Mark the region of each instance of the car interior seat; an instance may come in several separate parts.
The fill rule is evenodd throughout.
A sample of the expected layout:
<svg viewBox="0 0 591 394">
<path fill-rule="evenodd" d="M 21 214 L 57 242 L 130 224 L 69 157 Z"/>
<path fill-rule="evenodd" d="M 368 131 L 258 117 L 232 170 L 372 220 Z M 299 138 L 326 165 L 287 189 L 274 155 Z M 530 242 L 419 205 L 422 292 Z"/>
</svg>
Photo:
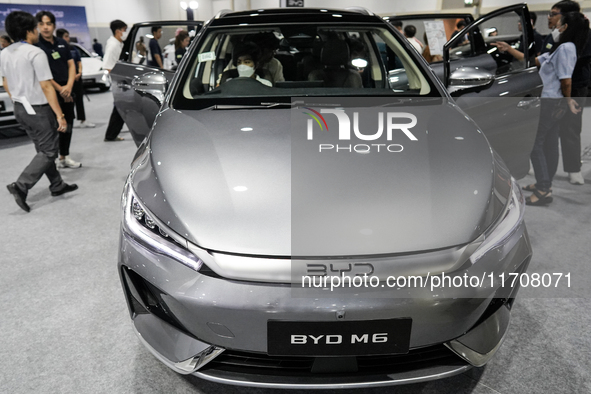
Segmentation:
<svg viewBox="0 0 591 394">
<path fill-rule="evenodd" d="M 357 71 L 347 68 L 350 58 L 349 49 L 348 45 L 345 41 L 338 39 L 329 39 L 323 45 L 321 53 L 321 61 L 323 68 L 312 71 L 308 76 L 308 80 L 312 81 L 323 80 L 325 87 L 341 87 L 362 88 L 363 86 L 361 77 Z"/>
</svg>

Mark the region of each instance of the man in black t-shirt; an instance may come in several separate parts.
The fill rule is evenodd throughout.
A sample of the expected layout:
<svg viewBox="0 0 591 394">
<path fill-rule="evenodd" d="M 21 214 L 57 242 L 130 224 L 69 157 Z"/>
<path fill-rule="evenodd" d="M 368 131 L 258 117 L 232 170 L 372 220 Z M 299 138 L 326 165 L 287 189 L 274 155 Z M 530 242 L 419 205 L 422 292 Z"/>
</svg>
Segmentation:
<svg viewBox="0 0 591 394">
<path fill-rule="evenodd" d="M 46 53 L 51 71 L 53 76 L 52 84 L 55 88 L 60 106 L 65 116 L 67 124 L 67 129 L 65 133 L 59 133 L 59 140 L 60 152 L 58 166 L 60 168 L 80 168 L 82 164 L 73 160 L 69 157 L 69 150 L 71 142 L 74 117 L 74 103 L 72 92 L 76 74 L 75 64 L 70 51 L 69 46 L 66 41 L 53 35 L 55 28 L 55 17 L 50 11 L 41 11 L 35 15 L 38 23 L 39 36 L 39 40 L 36 45 Z"/>
<path fill-rule="evenodd" d="M 158 41 L 162 35 L 162 30 L 161 26 L 152 26 L 151 30 L 153 37 L 149 43 L 149 58 L 148 65 L 155 67 L 163 68 L 162 55 L 162 51 L 159 45 Z"/>
</svg>

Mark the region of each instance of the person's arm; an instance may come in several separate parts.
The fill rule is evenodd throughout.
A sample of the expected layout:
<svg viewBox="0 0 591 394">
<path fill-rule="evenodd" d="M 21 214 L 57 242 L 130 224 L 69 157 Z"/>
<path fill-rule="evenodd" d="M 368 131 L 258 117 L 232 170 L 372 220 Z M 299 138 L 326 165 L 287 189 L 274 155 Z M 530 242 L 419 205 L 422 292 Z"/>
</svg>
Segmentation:
<svg viewBox="0 0 591 394">
<path fill-rule="evenodd" d="M 8 83 L 5 77 L 3 77 L 3 86 L 10 98 L 12 99 L 12 98 L 9 88 Z"/>
<path fill-rule="evenodd" d="M 62 111 L 57 98 L 56 92 L 52 83 L 54 80 L 47 80 L 43 81 L 39 81 L 44 94 L 49 104 L 56 116 L 58 123 L 58 131 L 65 132 L 67 127 L 65 116 Z"/>
<path fill-rule="evenodd" d="M 561 91 L 563 95 L 566 99 L 570 110 L 573 114 L 577 114 L 582 110 L 576 101 L 571 97 L 572 83 L 572 78 L 560 79 L 561 87 Z"/>
<path fill-rule="evenodd" d="M 518 60 L 522 62 L 524 58 L 524 54 L 516 49 L 512 47 L 507 43 L 505 42 L 500 41 L 490 44 L 497 47 L 499 51 L 508 53 Z"/>
<path fill-rule="evenodd" d="M 65 98 L 69 98 L 71 95 L 72 90 L 76 75 L 76 72 L 74 60 L 70 58 L 67 63 L 68 65 L 68 81 L 66 85 L 60 94 Z"/>
<path fill-rule="evenodd" d="M 153 57 L 155 61 L 161 69 L 162 67 L 163 69 L 163 65 L 162 60 L 160 54 L 154 54 Z"/>
<path fill-rule="evenodd" d="M 75 79 L 77 81 L 79 81 L 81 79 L 82 73 L 82 62 L 80 61 L 78 61 L 78 74 L 76 74 Z"/>
</svg>

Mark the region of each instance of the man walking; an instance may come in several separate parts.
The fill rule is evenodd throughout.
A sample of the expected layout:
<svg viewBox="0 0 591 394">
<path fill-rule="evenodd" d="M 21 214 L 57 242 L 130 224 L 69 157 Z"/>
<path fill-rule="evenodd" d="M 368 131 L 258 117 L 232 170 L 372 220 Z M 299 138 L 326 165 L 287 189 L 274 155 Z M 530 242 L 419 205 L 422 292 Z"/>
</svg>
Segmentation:
<svg viewBox="0 0 591 394">
<path fill-rule="evenodd" d="M 120 56 L 121 51 L 123 47 L 123 43 L 127 37 L 127 26 L 122 20 L 115 20 L 110 23 L 110 28 L 113 34 L 107 41 L 105 51 L 105 55 L 103 59 L 103 68 L 109 72 L 114 68 Z M 124 124 L 124 120 L 119 113 L 116 107 L 114 106 L 107 128 L 104 140 L 107 141 L 123 141 L 124 139 L 118 136 Z"/>
<path fill-rule="evenodd" d="M 56 167 L 55 160 L 58 154 L 58 132 L 66 132 L 67 124 L 58 102 L 55 90 L 52 84 L 52 75 L 45 52 L 33 45 L 38 41 L 37 21 L 31 14 L 21 11 L 14 11 L 9 14 L 5 21 L 6 32 L 16 42 L 4 50 L 0 59 L 0 66 L 3 76 L 4 87 L 14 102 L 14 112 L 17 120 L 34 143 L 37 153 L 15 183 L 7 185 L 8 190 L 14 197 L 17 204 L 28 213 L 30 208 L 26 201 L 28 192 L 44 174 L 48 177 L 52 196 L 58 196 L 78 189 L 76 184 L 67 185 L 62 179 Z"/>
<path fill-rule="evenodd" d="M 74 111 L 74 99 L 72 95 L 76 74 L 74 61 L 72 58 L 68 43 L 62 39 L 54 36 L 55 26 L 55 17 L 50 11 L 40 11 L 36 15 L 40 34 L 37 46 L 43 50 L 46 54 L 53 77 L 52 84 L 57 93 L 58 101 L 66 120 L 67 126 L 66 133 L 59 133 L 59 157 L 58 168 L 77 168 L 81 167 L 81 163 L 73 160 L 69 157 L 73 126 L 75 116 Z"/>
</svg>

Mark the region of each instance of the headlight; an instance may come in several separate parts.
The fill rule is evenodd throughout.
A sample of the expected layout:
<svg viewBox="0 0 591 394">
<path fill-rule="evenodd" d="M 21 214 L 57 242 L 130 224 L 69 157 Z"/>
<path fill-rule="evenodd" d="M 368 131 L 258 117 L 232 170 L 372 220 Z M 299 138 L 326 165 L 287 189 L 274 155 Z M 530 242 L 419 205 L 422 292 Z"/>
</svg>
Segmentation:
<svg viewBox="0 0 591 394">
<path fill-rule="evenodd" d="M 162 223 L 142 204 L 134 193 L 128 178 L 128 182 L 126 183 L 122 199 L 123 216 L 122 223 L 123 231 L 144 247 L 156 253 L 167 256 L 176 260 L 188 267 L 198 272 L 204 263 L 187 249 L 187 241 Z"/>
<path fill-rule="evenodd" d="M 480 258 L 493 249 L 504 244 L 507 238 L 511 236 L 523 220 L 525 201 L 517 183 L 512 178 L 512 185 L 511 198 L 509 202 L 506 206 L 501 218 L 493 228 L 488 230 L 483 234 L 484 239 L 482 243 L 475 252 L 471 255 L 470 259 L 473 264 L 477 262 Z"/>
</svg>

